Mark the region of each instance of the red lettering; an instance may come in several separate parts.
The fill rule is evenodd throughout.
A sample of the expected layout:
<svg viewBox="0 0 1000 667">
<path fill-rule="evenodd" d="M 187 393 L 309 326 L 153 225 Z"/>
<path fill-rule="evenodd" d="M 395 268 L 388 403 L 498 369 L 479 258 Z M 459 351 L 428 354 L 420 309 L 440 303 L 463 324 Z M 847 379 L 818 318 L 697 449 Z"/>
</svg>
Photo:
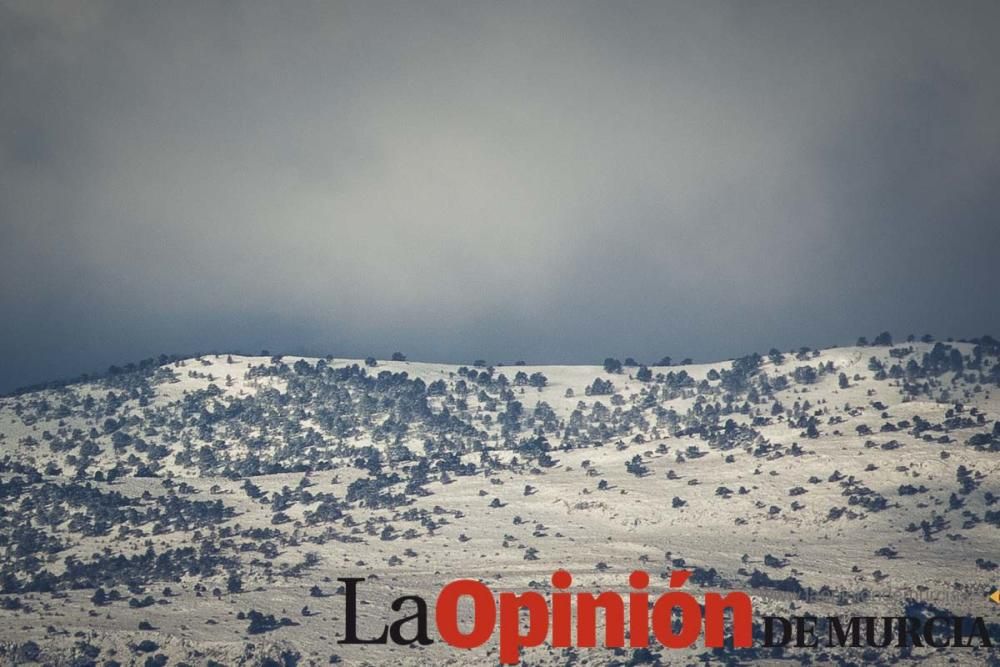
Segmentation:
<svg viewBox="0 0 1000 667">
<path fill-rule="evenodd" d="M 545 598 L 541 594 L 534 592 L 526 592 L 522 594 L 503 593 L 499 596 L 500 618 L 500 662 L 504 664 L 515 664 L 519 662 L 521 647 L 537 646 L 545 640 L 548 632 L 548 610 Z M 520 613 L 522 609 L 528 611 L 528 631 L 523 636 L 520 632 Z"/>
<path fill-rule="evenodd" d="M 438 631 L 442 639 L 447 643 L 458 648 L 470 649 L 482 645 L 492 636 L 496 621 L 496 610 L 492 591 L 479 581 L 465 579 L 451 582 L 442 589 L 437 599 L 435 614 Z M 464 634 L 458 626 L 458 600 L 464 596 L 472 597 L 474 605 L 472 630 Z"/>
</svg>

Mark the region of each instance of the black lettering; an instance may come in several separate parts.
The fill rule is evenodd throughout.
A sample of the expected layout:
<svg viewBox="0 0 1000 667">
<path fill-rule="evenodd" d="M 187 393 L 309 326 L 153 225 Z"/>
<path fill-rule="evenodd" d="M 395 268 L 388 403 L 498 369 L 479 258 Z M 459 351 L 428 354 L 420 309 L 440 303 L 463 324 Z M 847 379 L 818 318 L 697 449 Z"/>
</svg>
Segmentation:
<svg viewBox="0 0 1000 667">
<path fill-rule="evenodd" d="M 428 645 L 434 642 L 427 635 L 427 604 L 421 597 L 409 595 L 401 597 L 393 601 L 391 606 L 394 611 L 400 611 L 404 603 L 413 602 L 416 606 L 416 612 L 393 622 L 390 628 L 390 638 L 394 643 L 402 645 L 417 642 L 422 645 Z M 416 621 L 416 632 L 412 638 L 403 637 L 402 631 L 403 627 L 412 621 Z"/>
<path fill-rule="evenodd" d="M 950 640 L 946 635 L 943 639 L 943 643 L 938 642 L 934 630 L 934 625 L 936 621 L 943 621 L 947 624 L 951 620 L 946 617 L 932 617 L 923 625 L 923 638 L 926 644 L 931 647 L 940 648 L 946 647 L 950 645 Z"/>
<path fill-rule="evenodd" d="M 796 617 L 796 647 L 815 647 L 819 644 L 815 634 L 816 618 L 810 616 Z M 812 641 L 806 642 L 807 636 Z"/>
<path fill-rule="evenodd" d="M 861 647 L 860 628 L 860 619 L 857 617 L 853 617 L 848 620 L 847 630 L 845 631 L 838 617 L 828 617 L 828 645 L 832 647 L 837 646 L 844 647 L 847 643 L 847 633 L 850 632 L 851 638 L 849 646 L 854 647 Z M 836 635 L 836 642 L 834 638 Z"/>
<path fill-rule="evenodd" d="M 891 644 L 893 638 L 892 627 L 894 618 L 886 617 L 880 619 L 877 617 L 864 617 L 866 622 L 866 645 L 870 647 L 885 647 Z M 880 642 L 875 642 L 875 630 L 876 622 L 882 620 L 883 631 L 883 635 Z"/>
<path fill-rule="evenodd" d="M 899 617 L 898 620 L 899 625 L 897 646 L 902 647 L 907 645 L 907 639 L 914 647 L 922 647 L 923 645 L 920 634 L 921 624 L 921 619 L 912 617 Z"/>
<path fill-rule="evenodd" d="M 969 642 L 965 645 L 972 646 L 973 633 L 977 634 L 980 641 L 980 646 L 983 647 L 991 648 L 992 644 L 989 633 L 983 620 L 981 617 L 975 617 L 972 623 L 972 627 L 969 636 Z"/>
<path fill-rule="evenodd" d="M 786 646 L 792 638 L 792 626 L 790 621 L 786 618 L 773 616 L 764 616 L 764 647 Z M 774 622 L 779 622 L 782 627 L 782 636 L 780 642 L 775 643 L 774 634 Z"/>
<path fill-rule="evenodd" d="M 388 628 L 384 626 L 383 631 L 378 638 L 363 640 L 358 638 L 357 633 L 357 583 L 365 580 L 362 578 L 337 578 L 345 584 L 345 600 L 346 604 L 345 617 L 345 639 L 337 641 L 341 644 L 387 644 Z"/>
</svg>

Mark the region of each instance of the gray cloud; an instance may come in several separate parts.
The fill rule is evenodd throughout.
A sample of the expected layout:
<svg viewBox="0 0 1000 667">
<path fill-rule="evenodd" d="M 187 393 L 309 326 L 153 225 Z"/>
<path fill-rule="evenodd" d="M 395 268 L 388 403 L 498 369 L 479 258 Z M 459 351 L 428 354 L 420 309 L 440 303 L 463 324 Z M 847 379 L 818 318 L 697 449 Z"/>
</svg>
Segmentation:
<svg viewBox="0 0 1000 667">
<path fill-rule="evenodd" d="M 592 362 L 608 354 L 716 358 L 779 346 L 844 343 L 879 330 L 965 336 L 1000 330 L 994 267 L 1000 242 L 1000 45 L 994 37 L 1000 8 L 993 2 L 545 3 L 204 3 L 36 2 L 0 0 L 0 342 L 0 390 L 160 353 L 259 348 L 356 356 L 402 349 L 415 358 L 466 361 L 473 358 Z"/>
</svg>

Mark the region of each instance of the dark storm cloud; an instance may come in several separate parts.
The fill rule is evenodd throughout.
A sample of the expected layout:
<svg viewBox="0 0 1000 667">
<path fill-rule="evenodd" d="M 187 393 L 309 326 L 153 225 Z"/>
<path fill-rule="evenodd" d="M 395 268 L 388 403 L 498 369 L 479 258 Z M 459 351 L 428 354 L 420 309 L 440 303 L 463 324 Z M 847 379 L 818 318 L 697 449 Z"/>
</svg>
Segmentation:
<svg viewBox="0 0 1000 667">
<path fill-rule="evenodd" d="M 1000 9 L 995 2 L 531 3 L 76 3 L 0 0 L 0 342 L 0 390 L 164 352 L 244 349 L 360 355 L 402 349 L 414 358 L 466 361 L 474 357 L 594 363 L 608 354 L 717 358 L 778 346 L 844 343 L 883 330 L 963 336 L 1000 331 L 995 264 L 1000 241 L 1000 43 L 994 37 Z"/>
</svg>

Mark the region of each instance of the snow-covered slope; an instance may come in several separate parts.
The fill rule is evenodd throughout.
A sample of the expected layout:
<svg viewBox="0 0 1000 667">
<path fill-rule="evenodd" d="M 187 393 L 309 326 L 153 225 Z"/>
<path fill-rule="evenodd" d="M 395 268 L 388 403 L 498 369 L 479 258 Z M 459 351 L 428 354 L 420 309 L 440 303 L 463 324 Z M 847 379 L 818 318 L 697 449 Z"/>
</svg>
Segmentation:
<svg viewBox="0 0 1000 667">
<path fill-rule="evenodd" d="M 570 569 L 580 590 L 627 590 L 627 573 L 640 566 L 654 574 L 653 590 L 667 590 L 659 576 L 682 565 L 702 572 L 704 588 L 748 590 L 760 612 L 877 615 L 899 615 L 909 598 L 960 614 L 991 616 L 987 598 L 1000 558 L 1000 348 L 989 338 L 969 342 L 807 350 L 687 366 L 514 366 L 483 368 L 417 362 L 215 355 L 127 367 L 103 378 L 0 398 L 0 527 L 4 609 L 0 610 L 0 659 L 63 662 L 98 652 L 96 660 L 138 664 L 159 653 L 175 664 L 258 664 L 283 652 L 325 665 L 332 655 L 352 663 L 496 662 L 495 643 L 465 654 L 438 643 L 422 648 L 338 645 L 345 611 L 337 577 L 369 576 L 362 613 L 373 624 L 390 620 L 389 601 L 401 594 L 433 595 L 453 577 L 479 577 L 497 590 L 546 589 L 555 568 Z M 527 662 L 607 664 L 612 651 L 536 648 L 524 653 Z M 248 634 L 251 609 L 294 622 Z M 704 649 L 662 653 L 664 662 L 693 662 Z M 982 661 L 970 648 L 962 660 Z"/>
</svg>

